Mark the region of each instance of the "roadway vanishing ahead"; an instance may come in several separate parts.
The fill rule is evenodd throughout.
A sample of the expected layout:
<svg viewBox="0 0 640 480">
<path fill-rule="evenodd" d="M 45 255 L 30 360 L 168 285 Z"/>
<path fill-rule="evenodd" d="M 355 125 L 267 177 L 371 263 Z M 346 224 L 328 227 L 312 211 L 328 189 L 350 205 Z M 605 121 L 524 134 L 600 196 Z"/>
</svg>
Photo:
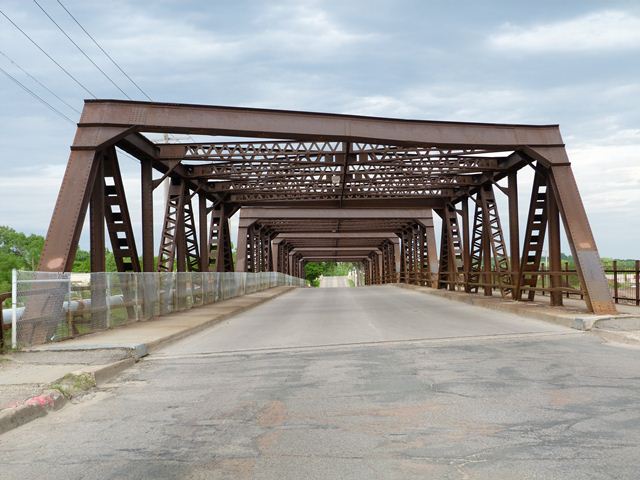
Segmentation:
<svg viewBox="0 0 640 480">
<path fill-rule="evenodd" d="M 344 276 L 323 276 L 320 278 L 319 287 L 322 288 L 342 288 L 349 287 L 348 281 L 348 277 Z"/>
<path fill-rule="evenodd" d="M 3 479 L 46 478 L 88 479 L 145 478 L 283 479 L 458 478 L 580 479 L 597 478 L 635 479 L 640 468 L 640 355 L 637 349 L 604 345 L 593 335 L 542 322 L 477 308 L 416 292 L 392 287 L 298 289 L 156 352 L 98 391 L 76 404 L 0 436 L 1 475 Z"/>
</svg>

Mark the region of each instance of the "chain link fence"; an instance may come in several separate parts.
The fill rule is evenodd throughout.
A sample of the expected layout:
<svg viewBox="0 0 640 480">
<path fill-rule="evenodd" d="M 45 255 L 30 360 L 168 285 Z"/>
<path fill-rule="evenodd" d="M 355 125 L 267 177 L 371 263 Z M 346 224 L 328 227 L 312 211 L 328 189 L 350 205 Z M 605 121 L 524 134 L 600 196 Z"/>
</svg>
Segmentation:
<svg viewBox="0 0 640 480">
<path fill-rule="evenodd" d="M 306 286 L 306 280 L 277 272 L 243 273 L 184 272 L 152 273 L 62 273 L 14 271 L 12 299 L 12 307 L 3 311 L 3 323 L 14 323 L 17 328 L 12 328 L 12 346 L 17 347 L 26 347 L 60 340 L 174 313 L 279 286 Z"/>
</svg>

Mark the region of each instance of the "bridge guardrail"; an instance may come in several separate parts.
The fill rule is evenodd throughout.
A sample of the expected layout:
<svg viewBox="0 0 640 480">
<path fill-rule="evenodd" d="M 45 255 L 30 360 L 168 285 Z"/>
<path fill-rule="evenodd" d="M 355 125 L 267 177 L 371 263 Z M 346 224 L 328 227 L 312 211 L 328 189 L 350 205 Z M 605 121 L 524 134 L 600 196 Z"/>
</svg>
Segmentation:
<svg viewBox="0 0 640 480">
<path fill-rule="evenodd" d="M 2 324 L 12 324 L 12 347 L 23 347 L 56 341 L 174 313 L 279 286 L 306 286 L 306 280 L 277 272 L 244 273 L 228 272 L 224 273 L 208 272 L 124 273 L 112 272 L 90 273 L 62 273 L 15 271 L 13 285 L 14 302 L 11 309 L 5 309 L 2 316 Z"/>
</svg>

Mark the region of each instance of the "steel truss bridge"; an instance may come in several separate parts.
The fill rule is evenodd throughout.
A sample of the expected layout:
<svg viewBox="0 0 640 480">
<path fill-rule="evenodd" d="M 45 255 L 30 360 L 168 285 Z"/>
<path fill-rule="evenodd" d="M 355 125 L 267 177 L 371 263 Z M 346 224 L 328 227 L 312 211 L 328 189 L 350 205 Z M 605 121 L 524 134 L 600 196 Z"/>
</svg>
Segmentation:
<svg viewBox="0 0 640 480">
<path fill-rule="evenodd" d="M 306 261 L 335 260 L 362 262 L 368 284 L 404 282 L 521 300 L 534 300 L 541 275 L 548 275 L 547 287 L 553 305 L 561 305 L 566 285 L 562 283 L 560 243 L 562 224 L 575 261 L 580 287 L 590 311 L 603 315 L 615 312 L 591 229 L 557 125 L 522 125 L 424 121 L 278 110 L 107 100 L 87 100 L 83 110 L 41 258 L 40 271 L 70 271 L 86 214 L 89 209 L 92 272 L 105 271 L 105 237 L 109 238 L 119 272 L 182 271 L 278 271 L 302 277 Z M 137 246 L 118 160 L 118 148 L 140 161 L 142 243 Z M 169 179 L 159 251 L 154 246 L 153 190 Z M 533 172 L 529 209 L 521 239 L 518 209 L 518 175 L 527 169 Z M 157 144 L 146 138 L 149 132 L 237 138 L 232 141 Z M 229 217 L 240 211 L 236 266 L 233 260 Z M 549 270 L 540 272 L 545 236 L 549 247 Z M 442 234 L 437 249 L 433 212 L 442 219 Z M 507 205 L 506 212 L 499 212 L 499 204 Z"/>
</svg>

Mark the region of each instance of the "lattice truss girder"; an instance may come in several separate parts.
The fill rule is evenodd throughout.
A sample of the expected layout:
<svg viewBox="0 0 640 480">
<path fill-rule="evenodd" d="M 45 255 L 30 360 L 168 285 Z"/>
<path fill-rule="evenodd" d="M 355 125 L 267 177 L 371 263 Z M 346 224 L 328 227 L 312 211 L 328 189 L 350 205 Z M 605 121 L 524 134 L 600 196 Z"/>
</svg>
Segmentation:
<svg viewBox="0 0 640 480">
<path fill-rule="evenodd" d="M 501 162 L 510 150 L 474 149 L 445 149 L 433 147 L 404 147 L 389 145 L 335 142 L 253 142 L 247 143 L 196 144 L 174 145 L 165 148 L 164 160 L 182 160 L 186 177 L 192 180 L 207 183 L 210 192 L 223 192 L 238 195 L 235 199 L 240 201 L 250 195 L 255 199 L 273 199 L 286 193 L 288 198 L 313 195 L 317 198 L 362 198 L 374 195 L 380 198 L 391 197 L 433 196 L 440 197 L 453 195 L 456 189 L 477 185 L 482 173 L 501 170 Z"/>
</svg>

